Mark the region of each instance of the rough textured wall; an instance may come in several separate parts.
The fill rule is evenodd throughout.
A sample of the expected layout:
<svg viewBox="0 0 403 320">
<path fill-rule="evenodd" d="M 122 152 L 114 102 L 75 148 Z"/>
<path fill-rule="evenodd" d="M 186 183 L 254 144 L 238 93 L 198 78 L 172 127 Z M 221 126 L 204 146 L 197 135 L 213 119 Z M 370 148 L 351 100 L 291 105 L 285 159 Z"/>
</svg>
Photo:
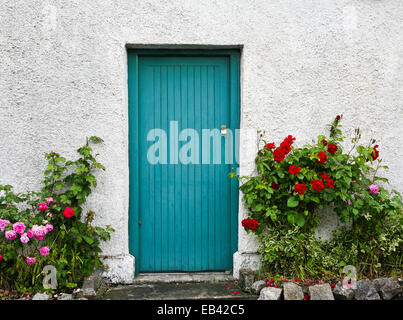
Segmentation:
<svg viewBox="0 0 403 320">
<path fill-rule="evenodd" d="M 403 126 L 399 123 L 403 117 L 403 0 L 301 0 L 297 1 L 277 0 L 168 1 L 156 0 L 90 0 L 46 0 L 0 0 L 0 182 L 16 185 L 18 190 L 37 188 L 45 162 L 42 154 L 50 150 L 71 155 L 83 143 L 85 136 L 96 135 L 105 138 L 105 145 L 97 148 L 108 171 L 99 175 L 100 184 L 88 205 L 98 213 L 97 223 L 112 224 L 117 229 L 104 253 L 117 255 L 128 253 L 127 237 L 128 187 L 128 125 L 126 44 L 174 44 L 243 45 L 242 68 L 242 127 L 264 128 L 268 136 L 277 142 L 289 133 L 297 137 L 296 144 L 302 144 L 324 131 L 328 122 L 337 114 L 345 114 L 344 127 L 351 132 L 358 125 L 365 132 L 364 141 L 375 136 L 380 144 L 381 155 L 390 167 L 389 176 L 394 187 L 403 191 L 402 165 L 400 141 L 403 137 Z M 246 246 L 240 251 L 250 251 Z"/>
</svg>

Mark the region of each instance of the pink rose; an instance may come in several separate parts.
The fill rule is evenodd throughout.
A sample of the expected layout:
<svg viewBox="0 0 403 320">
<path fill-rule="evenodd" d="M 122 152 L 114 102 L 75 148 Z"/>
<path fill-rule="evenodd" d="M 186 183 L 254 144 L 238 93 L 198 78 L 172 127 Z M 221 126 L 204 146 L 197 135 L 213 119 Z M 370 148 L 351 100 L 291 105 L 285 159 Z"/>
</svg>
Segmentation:
<svg viewBox="0 0 403 320">
<path fill-rule="evenodd" d="M 0 253 L 0 262 L 1 262 L 3 257 L 2 256 Z"/>
<path fill-rule="evenodd" d="M 23 235 L 26 227 L 25 227 L 24 223 L 20 222 L 17 222 L 13 224 L 13 228 L 16 233 L 20 235 Z"/>
<path fill-rule="evenodd" d="M 44 230 L 40 229 L 36 232 L 35 231 L 35 236 L 37 240 L 41 240 L 45 237 L 46 233 Z"/>
<path fill-rule="evenodd" d="M 42 212 L 47 210 L 48 208 L 47 204 L 44 202 L 43 202 L 39 204 L 38 209 L 39 211 L 43 211 Z"/>
<path fill-rule="evenodd" d="M 3 232 L 4 232 L 6 226 L 10 224 L 10 221 L 6 220 L 4 220 L 0 219 L 0 231 Z"/>
<path fill-rule="evenodd" d="M 42 256 L 46 256 L 49 252 L 50 251 L 48 247 L 42 247 L 41 249 L 40 247 L 40 252 Z"/>
<path fill-rule="evenodd" d="M 37 240 L 42 240 L 45 236 L 47 232 L 47 230 L 45 226 L 41 226 L 35 225 L 32 228 L 32 229 L 35 233 L 35 236 Z"/>
<path fill-rule="evenodd" d="M 370 190 L 372 194 L 376 194 L 378 193 L 379 189 L 378 185 L 371 184 L 369 187 Z"/>
<path fill-rule="evenodd" d="M 31 238 L 35 237 L 35 232 L 34 231 L 30 229 L 30 230 L 27 231 L 27 235 L 30 239 Z"/>
<path fill-rule="evenodd" d="M 21 237 L 20 239 L 22 243 L 27 244 L 25 243 L 29 242 L 30 239 L 29 238 L 27 235 L 27 233 L 24 233 Z"/>
<path fill-rule="evenodd" d="M 51 197 L 49 197 L 45 199 L 47 202 L 47 204 L 49 204 L 53 202 L 55 200 Z"/>
<path fill-rule="evenodd" d="M 48 232 L 52 231 L 54 227 L 52 226 L 54 225 L 48 224 L 47 223 L 45 227 L 47 231 Z"/>
<path fill-rule="evenodd" d="M 14 230 L 10 230 L 5 232 L 5 236 L 8 240 L 12 240 L 16 239 L 17 235 L 17 234 Z"/>
<path fill-rule="evenodd" d="M 27 264 L 30 265 L 34 264 L 36 262 L 35 258 L 27 257 L 26 260 Z"/>
</svg>

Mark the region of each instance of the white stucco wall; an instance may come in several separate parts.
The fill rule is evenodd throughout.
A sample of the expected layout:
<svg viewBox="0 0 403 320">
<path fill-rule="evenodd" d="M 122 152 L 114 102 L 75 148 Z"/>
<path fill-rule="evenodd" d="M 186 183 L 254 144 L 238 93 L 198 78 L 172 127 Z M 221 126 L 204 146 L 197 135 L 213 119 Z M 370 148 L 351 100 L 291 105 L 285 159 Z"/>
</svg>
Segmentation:
<svg viewBox="0 0 403 320">
<path fill-rule="evenodd" d="M 376 136 L 382 158 L 390 168 L 389 176 L 392 186 L 403 191 L 402 165 L 400 141 L 403 137 L 403 127 L 400 122 L 403 117 L 403 0 L 297 0 L 221 0 L 171 0 L 113 0 L 70 0 L 0 0 L 0 183 L 11 183 L 20 190 L 37 189 L 45 162 L 43 154 L 50 150 L 74 156 L 74 150 L 82 144 L 85 136 L 98 135 L 106 140 L 97 150 L 108 171 L 99 175 L 99 186 L 87 205 L 99 213 L 96 222 L 103 225 L 112 224 L 116 231 L 104 249 L 105 255 L 118 257 L 111 268 L 114 282 L 131 282 L 130 270 L 117 261 L 133 264 L 128 255 L 128 116 L 126 44 L 154 44 L 242 45 L 242 103 L 241 124 L 243 128 L 266 129 L 266 135 L 277 142 L 289 133 L 297 137 L 296 143 L 301 145 L 325 130 L 328 122 L 337 114 L 344 114 L 344 128 L 351 131 L 358 125 L 364 133 L 364 142 Z M 240 243 L 235 266 L 241 266 L 243 261 L 257 261 L 250 258 L 242 260 L 243 253 L 254 253 L 254 243 L 246 241 L 244 232 L 240 229 Z M 251 171 L 250 160 L 245 158 L 240 170 Z M 240 150 L 250 148 L 245 141 Z"/>
</svg>

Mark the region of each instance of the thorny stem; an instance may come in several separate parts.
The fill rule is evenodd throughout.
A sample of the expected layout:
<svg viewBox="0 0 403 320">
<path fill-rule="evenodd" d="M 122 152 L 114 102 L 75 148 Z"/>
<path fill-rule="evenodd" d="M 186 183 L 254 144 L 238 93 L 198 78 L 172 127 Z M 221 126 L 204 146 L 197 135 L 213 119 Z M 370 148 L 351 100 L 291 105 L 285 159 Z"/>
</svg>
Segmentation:
<svg viewBox="0 0 403 320">
<path fill-rule="evenodd" d="M 380 162 L 379 160 L 373 176 L 372 183 L 374 183 L 377 172 L 380 166 Z"/>
</svg>

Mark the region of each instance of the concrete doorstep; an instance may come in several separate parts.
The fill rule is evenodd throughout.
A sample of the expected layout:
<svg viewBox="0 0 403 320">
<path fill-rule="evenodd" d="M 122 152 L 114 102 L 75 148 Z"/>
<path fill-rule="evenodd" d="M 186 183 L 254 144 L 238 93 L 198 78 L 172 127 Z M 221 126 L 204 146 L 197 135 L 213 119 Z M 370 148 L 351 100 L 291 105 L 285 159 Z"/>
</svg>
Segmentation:
<svg viewBox="0 0 403 320">
<path fill-rule="evenodd" d="M 201 299 L 218 300 L 256 300 L 258 296 L 253 294 L 249 294 L 241 291 L 237 281 L 221 281 L 219 282 L 179 282 L 141 283 L 133 285 L 128 285 L 112 287 L 110 289 L 104 296 L 99 298 L 103 300 L 197 300 Z"/>
</svg>

